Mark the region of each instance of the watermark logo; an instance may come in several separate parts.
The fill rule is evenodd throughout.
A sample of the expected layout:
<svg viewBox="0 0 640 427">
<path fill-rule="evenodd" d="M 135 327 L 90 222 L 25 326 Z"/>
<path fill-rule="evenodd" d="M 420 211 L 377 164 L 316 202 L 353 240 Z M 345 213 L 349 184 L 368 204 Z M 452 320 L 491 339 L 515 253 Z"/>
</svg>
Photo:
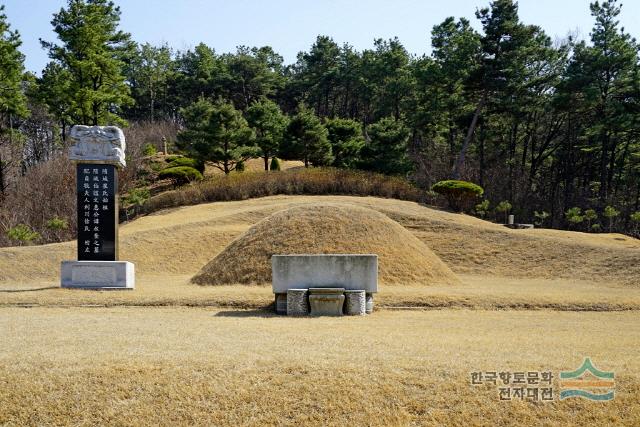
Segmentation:
<svg viewBox="0 0 640 427">
<path fill-rule="evenodd" d="M 614 398 L 615 390 L 615 383 L 614 372 L 607 372 L 598 370 L 592 363 L 590 358 L 585 358 L 582 365 L 577 370 L 566 372 L 560 372 L 560 400 L 575 397 L 580 397 L 596 401 L 608 401 Z"/>
<path fill-rule="evenodd" d="M 509 371 L 505 370 L 485 371 L 475 371 L 470 373 L 470 382 L 472 386 L 486 385 L 495 387 L 500 400 L 525 400 L 546 402 L 558 399 L 562 400 L 574 397 L 579 397 L 594 401 L 609 401 L 613 399 L 615 394 L 615 383 L 614 372 L 607 372 L 597 369 L 589 358 L 585 358 L 581 366 L 573 371 L 562 371 L 557 374 L 551 371 Z"/>
<path fill-rule="evenodd" d="M 554 374 L 550 371 L 475 371 L 470 373 L 472 386 L 488 385 L 492 385 L 496 387 L 499 395 L 499 399 L 505 401 L 518 400 L 543 401 L 550 401 L 554 399 L 553 384 Z"/>
</svg>

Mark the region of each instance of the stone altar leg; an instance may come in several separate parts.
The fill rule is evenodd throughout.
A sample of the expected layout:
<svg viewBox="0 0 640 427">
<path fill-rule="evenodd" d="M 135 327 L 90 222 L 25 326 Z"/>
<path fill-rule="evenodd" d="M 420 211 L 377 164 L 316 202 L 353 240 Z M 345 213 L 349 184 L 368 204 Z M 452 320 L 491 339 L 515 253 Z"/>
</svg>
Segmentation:
<svg viewBox="0 0 640 427">
<path fill-rule="evenodd" d="M 277 314 L 287 314 L 287 294 L 285 293 L 278 293 L 276 294 L 275 295 L 275 310 Z"/>
<path fill-rule="evenodd" d="M 366 315 L 366 299 L 364 290 L 345 290 L 345 314 L 350 315 Z"/>
<path fill-rule="evenodd" d="M 374 300 L 373 293 L 366 293 L 366 314 L 371 314 L 374 308 Z"/>
<path fill-rule="evenodd" d="M 309 308 L 307 296 L 308 296 L 308 289 L 289 289 L 287 292 L 287 315 L 297 316 L 308 315 L 309 313 Z"/>
</svg>

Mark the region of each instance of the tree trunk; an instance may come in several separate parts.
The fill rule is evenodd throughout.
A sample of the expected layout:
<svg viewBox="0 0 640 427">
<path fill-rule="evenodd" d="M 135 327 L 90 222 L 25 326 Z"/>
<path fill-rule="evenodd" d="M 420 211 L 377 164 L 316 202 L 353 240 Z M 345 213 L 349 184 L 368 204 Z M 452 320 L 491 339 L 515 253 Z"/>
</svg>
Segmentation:
<svg viewBox="0 0 640 427">
<path fill-rule="evenodd" d="M 66 121 L 64 120 L 61 121 L 62 142 L 65 143 L 66 141 L 66 127 L 67 129 Z"/>
<path fill-rule="evenodd" d="M 516 120 L 512 126 L 509 144 L 509 157 L 508 190 L 508 200 L 512 202 L 514 201 L 514 176 L 515 160 L 517 144 L 517 138 L 518 130 L 520 122 Z"/>
<path fill-rule="evenodd" d="M 151 91 L 150 110 L 150 120 L 153 124 L 154 121 L 155 109 L 155 96 L 153 92 L 154 91 Z"/>
<path fill-rule="evenodd" d="M 462 147 L 454 166 L 451 176 L 452 176 L 452 179 L 459 179 L 460 177 L 461 169 L 464 164 L 466 152 L 468 148 L 474 133 L 480 113 L 486 102 L 487 97 L 487 93 L 485 92 L 482 97 L 477 106 Z"/>
<path fill-rule="evenodd" d="M 225 176 L 226 175 L 228 175 L 230 171 L 229 166 L 229 161 L 228 157 L 229 153 L 229 145 L 228 141 L 224 141 L 224 159 L 223 163 Z"/>
<path fill-rule="evenodd" d="M 449 131 L 448 131 L 449 153 L 449 167 L 452 168 L 454 164 L 455 141 L 455 133 L 453 121 L 451 118 L 451 113 L 449 116 L 448 123 Z"/>
<path fill-rule="evenodd" d="M 269 157 L 270 156 L 266 155 L 262 158 L 264 158 L 264 165 L 265 171 L 268 171 L 269 169 Z"/>
<path fill-rule="evenodd" d="M 480 136 L 479 140 L 480 144 L 479 149 L 479 158 L 480 162 L 479 175 L 479 185 L 484 189 L 484 183 L 485 161 L 485 128 L 484 124 L 480 124 Z"/>
<path fill-rule="evenodd" d="M 600 170 L 600 187 L 599 196 L 601 208 L 605 206 L 608 195 L 607 188 L 607 176 L 608 154 L 608 138 L 607 131 L 603 130 L 601 134 L 601 147 Z"/>
<path fill-rule="evenodd" d="M 4 166 L 2 160 L 1 153 L 0 156 L 0 199 L 4 198 L 5 190 L 5 189 Z"/>
</svg>

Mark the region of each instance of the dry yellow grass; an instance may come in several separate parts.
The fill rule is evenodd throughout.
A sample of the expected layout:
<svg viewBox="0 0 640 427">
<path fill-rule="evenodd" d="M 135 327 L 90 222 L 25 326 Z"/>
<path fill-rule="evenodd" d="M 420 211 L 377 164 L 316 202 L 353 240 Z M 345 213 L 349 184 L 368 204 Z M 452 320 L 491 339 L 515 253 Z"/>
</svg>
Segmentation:
<svg viewBox="0 0 640 427">
<path fill-rule="evenodd" d="M 147 274 L 195 274 L 233 240 L 259 221 L 280 210 L 301 206 L 313 206 L 319 203 L 338 203 L 342 205 L 369 208 L 385 214 L 405 227 L 437 254 L 455 273 L 492 277 L 567 279 L 605 284 L 620 284 L 633 287 L 640 287 L 640 240 L 617 234 L 590 234 L 551 230 L 513 230 L 468 216 L 441 211 L 410 202 L 369 197 L 329 196 L 275 196 L 244 201 L 213 203 L 167 210 L 135 220 L 121 228 L 121 258 L 136 263 L 138 277 L 144 278 Z M 59 280 L 59 261 L 75 258 L 75 242 L 32 247 L 0 249 L 0 284 L 17 284 Z"/>
<path fill-rule="evenodd" d="M 580 313 L 452 310 L 409 312 L 384 311 L 362 318 L 289 318 L 243 312 L 166 308 L 87 308 L 70 310 L 58 308 L 7 308 L 0 310 L 0 361 L 0 424 L 13 425 L 196 425 L 347 425 L 638 425 L 640 421 L 640 360 L 637 356 L 640 328 L 637 313 Z M 525 371 L 532 370 L 574 370 L 586 355 L 601 369 L 615 371 L 617 397 L 609 403 L 573 400 L 544 403 L 499 401 L 495 386 L 471 387 L 469 372 L 495 370 Z"/>
<path fill-rule="evenodd" d="M 75 291 L 58 288 L 59 261 L 75 258 L 74 242 L 34 247 L 0 249 L 0 425 L 550 425 L 640 425 L 640 321 L 640 242 L 621 235 L 596 235 L 545 230 L 511 230 L 467 216 L 440 211 L 409 202 L 372 198 L 325 196 L 282 196 L 236 202 L 214 203 L 159 212 L 124 225 L 121 230 L 121 257 L 136 263 L 137 289 L 126 292 Z M 389 216 L 432 249 L 460 278 L 460 284 L 426 286 L 419 280 L 379 288 L 374 315 L 359 318 L 290 318 L 275 316 L 265 309 L 274 300 L 269 286 L 199 286 L 188 283 L 191 277 L 254 224 L 283 209 L 314 207 L 320 204 L 338 205 L 345 210 L 369 208 Z M 588 355 L 600 369 L 616 372 L 616 398 L 610 402 L 571 400 L 547 403 L 501 402 L 495 387 L 472 387 L 468 373 L 479 370 L 574 370 Z"/>
<path fill-rule="evenodd" d="M 384 215 L 373 210 L 341 204 L 318 203 L 311 206 L 294 207 L 276 213 L 259 222 L 235 240 L 202 269 L 193 279 L 194 283 L 205 285 L 236 284 L 271 284 L 271 256 L 275 254 L 334 253 L 359 254 L 377 254 L 379 258 L 379 280 L 382 285 L 415 283 L 424 285 L 443 284 L 459 284 L 458 278 L 426 245 L 401 226 Z"/>
<path fill-rule="evenodd" d="M 462 279 L 461 285 L 426 288 L 419 283 L 407 283 L 400 287 L 383 287 L 377 298 L 379 306 L 456 307 L 579 310 L 626 310 L 639 308 L 640 242 L 620 235 L 574 233 L 550 230 L 512 230 L 468 216 L 439 211 L 415 203 L 386 199 L 337 196 L 278 196 L 237 202 L 216 203 L 172 209 L 138 219 L 121 227 L 121 257 L 136 263 L 137 290 L 129 293 L 79 292 L 58 289 L 60 261 L 75 258 L 74 242 L 31 247 L 0 249 L 0 305 L 198 305 L 231 306 L 258 308 L 267 306 L 271 301 L 270 286 L 263 289 L 227 287 L 218 290 L 204 289 L 188 284 L 188 280 L 230 243 L 256 223 L 274 213 L 284 209 L 330 203 L 377 210 L 398 221 L 433 249 Z"/>
<path fill-rule="evenodd" d="M 454 308 L 536 310 L 543 309 L 585 311 L 617 311 L 640 310 L 640 289 L 602 283 L 596 283 L 562 279 L 521 279 L 462 275 L 460 285 L 432 285 L 381 286 L 375 300 L 377 308 Z M 118 292 L 78 291 L 63 289 L 54 281 L 36 282 L 29 284 L 0 284 L 0 307 L 18 306 L 22 307 L 41 306 L 76 307 L 81 306 L 174 306 L 234 308 L 272 310 L 273 296 L 270 286 L 227 285 L 223 286 L 200 286 L 189 283 L 190 275 L 147 275 L 138 278 L 135 291 Z"/>
<path fill-rule="evenodd" d="M 259 172 L 264 171 L 264 160 L 261 158 L 256 158 L 254 159 L 250 159 L 245 162 L 245 172 Z M 285 160 L 279 159 L 280 167 L 281 170 L 286 170 L 294 168 L 304 168 L 304 162 L 295 160 Z M 218 168 L 210 165 L 206 165 L 205 176 L 220 175 L 224 174 L 224 172 Z"/>
</svg>

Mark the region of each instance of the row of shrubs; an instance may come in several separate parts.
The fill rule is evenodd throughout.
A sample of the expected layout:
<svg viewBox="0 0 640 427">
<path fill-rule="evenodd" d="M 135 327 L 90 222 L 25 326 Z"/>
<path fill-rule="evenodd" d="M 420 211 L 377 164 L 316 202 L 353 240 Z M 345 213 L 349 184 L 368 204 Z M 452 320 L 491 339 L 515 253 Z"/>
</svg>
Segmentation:
<svg viewBox="0 0 640 427">
<path fill-rule="evenodd" d="M 158 176 L 159 179 L 170 179 L 177 185 L 183 185 L 195 181 L 202 181 L 205 170 L 205 163 L 191 158 L 179 156 L 171 156 L 167 158 L 168 165 L 159 171 Z M 270 171 L 280 171 L 280 163 L 277 157 L 273 157 L 270 163 Z M 234 169 L 238 172 L 244 171 L 244 162 L 239 162 Z"/>
<path fill-rule="evenodd" d="M 432 186 L 432 191 L 446 198 L 450 207 L 458 211 L 470 211 L 470 207 L 483 196 L 484 190 L 479 186 L 470 182 L 455 180 L 447 180 L 438 182 Z M 599 221 L 600 215 L 595 209 L 590 208 L 583 211 L 580 207 L 572 207 L 564 213 L 569 229 L 577 230 L 581 229 L 588 232 L 602 232 L 604 228 Z M 607 206 L 601 211 L 601 216 L 607 220 L 607 232 L 614 232 L 616 218 L 622 213 L 613 206 Z M 631 235 L 638 236 L 640 232 L 640 211 L 630 213 L 628 220 L 631 225 Z M 489 200 L 485 200 L 475 205 L 473 212 L 483 219 L 488 214 L 490 207 Z M 507 222 L 507 217 L 512 208 L 510 201 L 502 201 L 493 209 L 498 214 L 504 214 L 504 221 Z M 544 226 L 546 219 L 551 215 L 544 211 L 534 211 L 534 223 L 538 226 Z"/>
<path fill-rule="evenodd" d="M 411 201 L 424 202 L 426 198 L 425 192 L 402 178 L 367 172 L 330 168 L 312 168 L 308 169 L 294 169 L 285 171 L 261 172 L 247 172 L 240 174 L 221 175 L 180 188 L 162 193 L 150 198 L 137 208 L 135 214 L 148 214 L 162 209 L 210 202 L 239 200 L 276 195 L 350 195 L 392 198 Z M 130 212 L 127 218 L 133 218 Z"/>
</svg>

